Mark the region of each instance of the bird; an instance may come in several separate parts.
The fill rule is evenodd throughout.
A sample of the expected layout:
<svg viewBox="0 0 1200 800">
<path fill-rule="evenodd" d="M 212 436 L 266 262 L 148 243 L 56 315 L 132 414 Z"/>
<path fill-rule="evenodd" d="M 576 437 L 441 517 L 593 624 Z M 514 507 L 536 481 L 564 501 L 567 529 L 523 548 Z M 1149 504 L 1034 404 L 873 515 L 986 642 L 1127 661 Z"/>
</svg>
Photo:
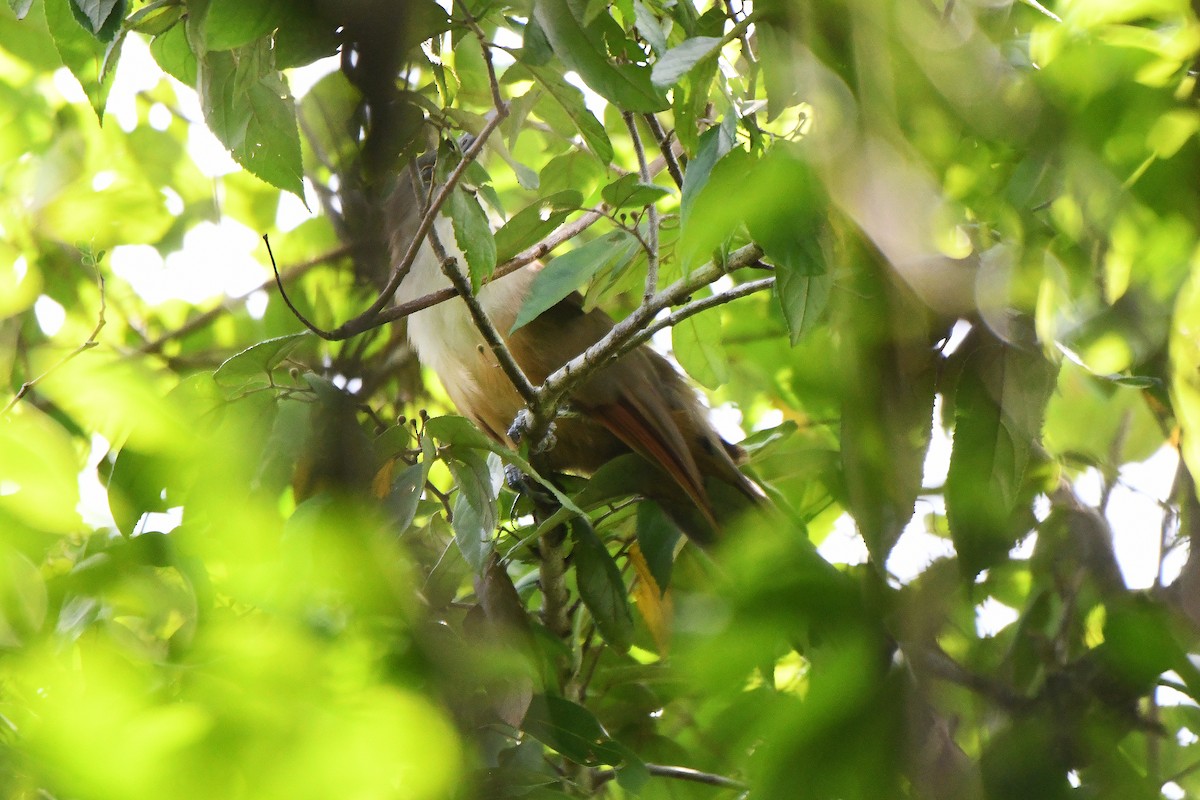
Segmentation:
<svg viewBox="0 0 1200 800">
<path fill-rule="evenodd" d="M 737 468 L 744 453 L 717 434 L 695 389 L 662 355 L 642 344 L 596 372 L 568 396 L 573 414 L 556 420 L 554 442 L 540 462 L 552 471 L 589 475 L 614 458 L 633 452 L 654 467 L 640 493 L 655 501 L 689 538 L 703 545 L 715 542 L 730 508 L 760 504 L 766 499 L 762 488 Z M 408 316 L 408 338 L 420 363 L 436 375 L 459 412 L 497 442 L 512 447 L 511 426 L 525 404 L 479 332 L 463 299 L 456 297 Z M 476 296 L 523 372 L 535 386 L 609 332 L 615 324 L 601 308 L 585 309 L 581 295 L 573 293 L 519 329 L 509 332 L 543 263 L 534 262 L 482 286 Z M 392 263 L 397 264 L 407 251 L 421 215 L 421 201 L 410 173 L 399 178 L 387 205 Z M 425 241 L 398 289 L 393 302 L 409 302 L 452 285 L 429 242 Z M 447 253 L 464 263 L 455 243 L 452 220 L 440 214 L 434 223 L 435 234 Z"/>
</svg>

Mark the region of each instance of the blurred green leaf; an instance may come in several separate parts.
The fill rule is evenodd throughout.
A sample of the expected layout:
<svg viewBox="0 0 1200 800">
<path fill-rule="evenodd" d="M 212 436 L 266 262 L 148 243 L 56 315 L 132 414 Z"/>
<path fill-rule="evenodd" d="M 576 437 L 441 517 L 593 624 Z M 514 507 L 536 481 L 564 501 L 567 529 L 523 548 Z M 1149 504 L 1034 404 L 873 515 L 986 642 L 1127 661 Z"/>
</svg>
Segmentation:
<svg viewBox="0 0 1200 800">
<path fill-rule="evenodd" d="M 271 373 L 309 336 L 307 332 L 303 332 L 279 337 L 254 344 L 223 362 L 213 375 L 217 384 L 231 393 L 235 393 L 272 385 Z"/>
</svg>

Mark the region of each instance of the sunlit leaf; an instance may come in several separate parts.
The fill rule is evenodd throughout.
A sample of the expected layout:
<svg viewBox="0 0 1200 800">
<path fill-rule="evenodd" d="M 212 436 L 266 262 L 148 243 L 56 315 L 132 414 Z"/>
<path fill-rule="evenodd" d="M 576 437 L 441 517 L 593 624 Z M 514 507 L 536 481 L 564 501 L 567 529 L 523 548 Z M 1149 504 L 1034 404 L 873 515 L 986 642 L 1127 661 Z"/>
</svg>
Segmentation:
<svg viewBox="0 0 1200 800">
<path fill-rule="evenodd" d="M 668 51 L 655 62 L 652 72 L 652 81 L 654 85 L 663 88 L 672 86 L 702 60 L 715 56 L 720 50 L 722 39 L 715 37 L 695 37 L 686 40 Z"/>
</svg>

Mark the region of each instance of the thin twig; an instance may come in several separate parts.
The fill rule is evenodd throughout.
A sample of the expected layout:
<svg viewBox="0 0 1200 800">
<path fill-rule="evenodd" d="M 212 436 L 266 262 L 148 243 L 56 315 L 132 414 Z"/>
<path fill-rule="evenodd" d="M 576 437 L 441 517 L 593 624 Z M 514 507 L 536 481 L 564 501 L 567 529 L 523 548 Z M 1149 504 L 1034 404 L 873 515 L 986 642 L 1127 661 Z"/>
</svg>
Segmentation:
<svg viewBox="0 0 1200 800">
<path fill-rule="evenodd" d="M 605 217 L 606 209 L 603 205 L 587 212 L 574 222 L 561 226 L 540 242 L 498 266 L 489 278 L 485 279 L 485 283 L 497 280 L 543 257 L 560 245 L 578 235 L 599 220 Z M 399 319 L 459 296 L 451 286 L 394 306 L 380 313 L 378 317 L 379 325 Z"/>
<path fill-rule="evenodd" d="M 136 352 L 143 354 L 158 353 L 167 342 L 184 337 L 210 324 L 222 315 L 236 310 L 245 304 L 251 296 L 258 292 L 269 290 L 271 286 L 276 284 L 276 279 L 272 277 L 254 289 L 239 297 L 227 299 L 219 305 L 190 319 L 178 328 L 164 334 L 158 338 L 142 345 Z M 346 256 L 354 251 L 355 246 L 348 244 L 281 270 L 280 279 L 286 284 L 300 277 L 315 267 Z"/>
<path fill-rule="evenodd" d="M 669 137 L 657 117 L 652 113 L 645 113 L 643 118 L 656 141 L 658 145 L 668 172 L 678 188 L 682 189 L 683 183 L 683 173 Z"/>
<path fill-rule="evenodd" d="M 656 205 L 652 201 L 647 208 L 648 229 L 647 233 L 646 250 L 648 262 L 643 301 L 651 300 L 657 290 L 659 265 L 658 255 L 659 217 Z M 636 124 L 635 118 L 632 112 L 624 112 L 623 117 L 629 132 L 638 162 L 640 182 L 648 184 L 652 181 L 644 149 Z"/>
<path fill-rule="evenodd" d="M 618 351 L 618 357 L 625 354 L 649 340 L 655 334 L 662 329 L 674 326 L 680 322 L 703 311 L 728 303 L 732 301 L 772 287 L 775 282 L 774 276 L 740 284 L 727 291 L 687 303 L 668 315 L 659 318 L 627 341 Z"/>
<path fill-rule="evenodd" d="M 97 323 L 88 337 L 85 341 L 73 349 L 39 376 L 24 382 L 13 397 L 0 412 L 0 417 L 4 417 L 40 382 L 86 350 L 94 348 L 99 344 L 98 337 L 106 322 L 105 314 L 106 308 L 105 279 L 97 270 L 96 275 L 99 289 L 100 301 Z"/>
<path fill-rule="evenodd" d="M 534 440 L 538 441 L 568 393 L 613 359 L 627 340 L 637 335 L 642 328 L 646 327 L 661 310 L 679 303 L 699 289 L 711 283 L 730 271 L 744 267 L 760 258 L 764 253 L 756 244 L 750 244 L 738 249 L 721 262 L 712 261 L 698 268 L 645 301 L 624 319 L 619 322 L 603 337 L 576 357 L 550 375 L 539 390 L 539 405 L 531 409 L 530 428 L 534 434 Z"/>
<path fill-rule="evenodd" d="M 717 774 L 704 772 L 686 767 L 648 763 L 644 765 L 648 772 L 653 776 L 697 783 L 711 786 L 741 790 L 745 790 L 749 787 L 743 782 Z M 617 776 L 616 770 L 601 770 L 596 774 L 595 781 L 597 787 Z"/>
<path fill-rule="evenodd" d="M 360 314 L 331 331 L 323 331 L 308 325 L 314 333 L 328 340 L 341 340 L 363 332 L 395 317 L 384 320 L 380 313 L 392 299 L 402 280 L 407 275 L 441 208 L 469 165 L 475 161 L 491 134 L 507 115 L 507 107 L 503 107 L 485 123 L 479 134 L 463 153 L 461 159 L 434 197 L 422 218 L 403 258 L 394 268 L 387 284 L 373 303 Z"/>
</svg>

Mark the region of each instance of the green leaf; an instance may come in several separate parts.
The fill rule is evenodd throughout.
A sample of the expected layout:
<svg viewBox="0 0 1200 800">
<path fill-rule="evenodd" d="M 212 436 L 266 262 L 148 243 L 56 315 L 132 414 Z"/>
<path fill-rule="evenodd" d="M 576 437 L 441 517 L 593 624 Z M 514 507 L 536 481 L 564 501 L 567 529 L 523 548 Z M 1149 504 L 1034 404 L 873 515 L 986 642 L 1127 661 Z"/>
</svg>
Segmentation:
<svg viewBox="0 0 1200 800">
<path fill-rule="evenodd" d="M 452 525 L 455 533 L 455 541 L 465 560 L 477 572 L 482 572 L 494 547 L 494 534 L 499 519 L 496 500 L 499 487 L 499 470 L 493 473 L 486 458 L 475 449 L 453 449 L 444 459 L 454 477 L 458 492 L 454 500 Z"/>
<path fill-rule="evenodd" d="M 561 301 L 602 270 L 611 267 L 632 256 L 638 245 L 636 239 L 623 231 L 614 231 L 554 259 L 538 272 L 509 332 L 516 331 Z"/>
<path fill-rule="evenodd" d="M 719 313 L 708 315 L 695 315 L 684 320 L 672 328 L 672 344 L 675 356 L 686 372 L 701 384 L 712 389 L 718 388 L 729 380 L 729 366 L 723 342 Z"/>
<path fill-rule="evenodd" d="M 695 158 L 689 164 L 684 176 L 680 202 L 681 225 L 686 226 L 692 208 L 700 192 L 706 185 L 716 163 L 733 148 L 734 142 L 732 134 L 723 125 L 711 128 L 701 135 L 699 141 L 699 148 Z"/>
<path fill-rule="evenodd" d="M 664 592 L 670 585 L 676 547 L 682 534 L 676 526 L 672 524 L 657 504 L 652 502 L 643 502 L 638 504 L 636 532 L 638 544 L 657 585 Z"/>
<path fill-rule="evenodd" d="M 564 190 L 539 199 L 514 215 L 495 233 L 496 257 L 498 263 L 502 263 L 535 244 L 558 227 L 569 214 L 580 209 L 583 197 L 577 190 Z"/>
<path fill-rule="evenodd" d="M 200 63 L 199 85 L 206 121 L 237 162 L 257 177 L 272 185 L 303 198 L 301 151 L 294 103 L 280 74 L 275 70 L 269 40 L 262 40 L 239 50 L 207 53 Z"/>
<path fill-rule="evenodd" d="M 605 764 L 616 765 L 623 763 L 625 756 L 621 749 L 617 748 L 597 718 L 587 708 L 555 695 L 535 695 L 532 700 L 521 727 L 524 732 L 576 763 L 587 765 Z"/>
<path fill-rule="evenodd" d="M 1175 305 L 1169 341 L 1169 353 L 1172 369 L 1171 373 L 1170 396 L 1178 423 L 1182 430 L 1181 455 L 1191 474 L 1200 477 L 1200 370 L 1196 369 L 1200 361 L 1200 296 L 1200 272 L 1194 271 L 1179 293 Z M 1200 479 L 1195 489 L 1200 497 Z"/>
<path fill-rule="evenodd" d="M 71 0 L 72 6 L 81 25 L 89 29 L 95 37 L 104 41 L 109 41 L 114 37 L 124 16 L 125 0 Z M 115 28 L 111 23 L 115 19 L 116 23 Z"/>
<path fill-rule="evenodd" d="M 198 79 L 198 62 L 189 45 L 185 27 L 180 24 L 154 37 L 150 45 L 151 52 L 159 66 L 168 74 L 188 86 L 196 86 Z"/>
<path fill-rule="evenodd" d="M 214 51 L 235 49 L 249 44 L 266 36 L 280 26 L 289 16 L 289 0 L 210 0 L 205 23 L 206 41 L 209 49 Z"/>
<path fill-rule="evenodd" d="M 78 475 L 83 465 L 72 438 L 62 426 L 35 408 L 27 406 L 0 421 L 0 451 L 5 455 L 0 461 L 0 481 L 6 488 L 0 495 L 0 514 L 9 526 L 19 528 L 23 526 L 55 533 L 67 533 L 78 529 L 80 518 L 77 508 L 80 498 Z"/>
<path fill-rule="evenodd" d="M 48 595 L 45 582 L 37 566 L 19 551 L 0 540 L 0 648 L 15 648 L 28 641 L 40 631 L 45 620 L 48 606 Z"/>
<path fill-rule="evenodd" d="M 421 463 L 410 465 L 400 472 L 393 480 L 384 501 L 384 505 L 391 520 L 395 531 L 401 533 L 407 530 L 413 522 L 423 491 L 429 465 L 423 460 Z"/>
<path fill-rule="evenodd" d="M 1027 504 L 1029 491 L 1025 486 L 1033 448 L 1040 435 L 1045 406 L 1054 387 L 1054 370 L 1037 349 L 1027 351 L 1011 346 L 988 343 L 969 355 L 955 394 L 955 430 L 945 492 L 947 511 L 953 541 L 965 573 L 971 576 L 999 561 L 1033 522 Z"/>
<path fill-rule="evenodd" d="M 723 39 L 716 37 L 693 37 L 671 49 L 656 62 L 652 70 L 652 80 L 655 86 L 662 88 L 671 87 L 701 61 L 716 56 L 720 51 Z"/>
<path fill-rule="evenodd" d="M 571 521 L 571 530 L 574 543 L 572 554 L 580 596 L 596 623 L 605 641 L 621 652 L 627 651 L 632 642 L 633 622 L 627 599 L 627 591 L 617 564 L 589 523 L 583 517 Z"/>
<path fill-rule="evenodd" d="M 33 3 L 33 0 L 8 0 L 10 8 L 17 20 L 22 20 L 25 18 Z"/>
<path fill-rule="evenodd" d="M 228 391 L 241 391 L 269 386 L 271 382 L 270 373 L 281 364 L 294 349 L 310 335 L 306 332 L 302 332 L 278 337 L 257 343 L 234 355 L 221 364 L 213 375 L 214 382 Z"/>
<path fill-rule="evenodd" d="M 833 284 L 832 275 L 828 273 L 808 274 L 796 270 L 788 264 L 776 262 L 776 295 L 787 322 L 791 345 L 794 346 L 817 325 L 823 312 L 828 305 Z"/>
<path fill-rule="evenodd" d="M 638 174 L 631 173 L 621 177 L 606 186 L 602 189 L 602 197 L 613 209 L 630 208 L 641 208 L 650 205 L 663 197 L 670 195 L 671 191 L 664 187 L 640 182 Z"/>
<path fill-rule="evenodd" d="M 633 5 L 637 29 L 641 35 L 650 45 L 653 51 L 660 56 L 668 50 L 668 46 L 662 26 L 654 15 L 641 0 L 633 0 Z"/>
<path fill-rule="evenodd" d="M 103 121 L 103 114 L 114 75 L 109 59 L 111 53 L 120 48 L 120 38 L 113 35 L 104 40 L 84 29 L 76 17 L 77 8 L 68 0 L 46 0 L 45 7 L 47 26 L 63 63 L 81 84 L 99 120 Z"/>
<path fill-rule="evenodd" d="M 649 68 L 628 63 L 614 64 L 609 61 L 603 41 L 590 26 L 585 27 L 576 16 L 569 3 L 562 0 L 536 0 L 533 14 L 550 42 L 557 56 L 580 76 L 589 87 L 623 110 L 639 112 L 657 112 L 669 106 L 665 95 L 651 83 Z"/>
<path fill-rule="evenodd" d="M 592 154 L 603 162 L 611 162 L 614 155 L 613 147 L 604 127 L 586 107 L 582 92 L 576 87 L 563 80 L 559 73 L 552 69 L 522 62 L 509 70 L 513 75 L 506 74 L 506 78 L 517 77 L 520 68 L 526 69 L 540 87 L 561 106 L 580 133 Z"/>
<path fill-rule="evenodd" d="M 473 290 L 478 291 L 484 280 L 490 276 L 496 265 L 497 245 L 486 214 L 476 198 L 460 186 L 455 186 L 445 207 L 452 221 L 455 239 L 466 260 Z"/>
</svg>

